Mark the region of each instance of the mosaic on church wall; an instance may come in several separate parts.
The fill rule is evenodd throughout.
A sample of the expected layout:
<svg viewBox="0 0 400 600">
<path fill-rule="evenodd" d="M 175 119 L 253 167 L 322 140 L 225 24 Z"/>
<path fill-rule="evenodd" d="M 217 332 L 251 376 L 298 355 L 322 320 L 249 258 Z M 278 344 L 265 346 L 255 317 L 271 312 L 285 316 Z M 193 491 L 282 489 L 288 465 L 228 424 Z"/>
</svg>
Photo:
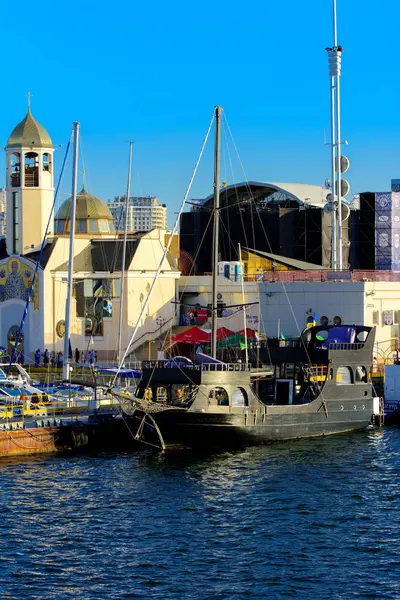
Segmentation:
<svg viewBox="0 0 400 600">
<path fill-rule="evenodd" d="M 34 269 L 16 257 L 12 257 L 7 262 L 0 263 L 0 302 L 15 299 L 27 301 L 34 274 Z M 34 310 L 39 310 L 39 273 L 35 281 L 32 297 L 32 301 Z"/>
</svg>

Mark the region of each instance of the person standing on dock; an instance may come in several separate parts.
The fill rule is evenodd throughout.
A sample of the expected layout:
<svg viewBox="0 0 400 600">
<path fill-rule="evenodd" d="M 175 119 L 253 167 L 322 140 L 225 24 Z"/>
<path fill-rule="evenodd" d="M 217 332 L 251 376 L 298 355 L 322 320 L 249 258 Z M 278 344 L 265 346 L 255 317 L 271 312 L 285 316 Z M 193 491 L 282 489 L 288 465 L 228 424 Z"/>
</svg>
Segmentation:
<svg viewBox="0 0 400 600">
<path fill-rule="evenodd" d="M 37 349 L 35 353 L 35 367 L 39 367 L 40 365 L 41 353 L 40 349 Z"/>
<path fill-rule="evenodd" d="M 78 348 L 76 348 L 75 351 L 75 362 L 78 363 L 79 363 L 80 359 L 80 352 Z"/>
<path fill-rule="evenodd" d="M 45 349 L 45 351 L 43 355 L 43 364 L 45 368 L 47 368 L 49 364 L 49 353 L 47 349 Z"/>
</svg>

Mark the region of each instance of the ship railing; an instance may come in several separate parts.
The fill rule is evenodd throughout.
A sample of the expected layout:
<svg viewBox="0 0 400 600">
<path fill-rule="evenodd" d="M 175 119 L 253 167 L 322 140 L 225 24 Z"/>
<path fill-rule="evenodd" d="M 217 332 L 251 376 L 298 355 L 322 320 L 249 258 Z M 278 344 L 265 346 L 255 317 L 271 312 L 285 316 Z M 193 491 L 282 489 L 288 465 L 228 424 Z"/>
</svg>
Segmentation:
<svg viewBox="0 0 400 600">
<path fill-rule="evenodd" d="M 50 401 L 40 401 L 36 404 L 32 404 L 31 398 L 22 401 L 18 399 L 6 396 L 1 398 L 4 403 L 0 405 L 0 430 L 5 428 L 2 426 L 13 420 L 17 420 L 24 423 L 26 418 L 32 419 L 61 418 L 65 416 L 78 418 L 84 414 L 88 414 L 93 408 L 118 407 L 119 403 L 112 395 L 94 400 L 93 398 L 68 397 L 60 398 L 51 397 Z"/>
<path fill-rule="evenodd" d="M 201 365 L 202 371 L 211 372 L 235 372 L 233 371 L 242 372 L 251 371 L 251 364 L 247 363 L 204 363 Z"/>
<path fill-rule="evenodd" d="M 360 350 L 364 348 L 365 344 L 360 342 L 361 343 L 355 343 L 335 342 L 330 342 L 328 345 L 328 349 L 331 350 Z"/>
<path fill-rule="evenodd" d="M 149 369 L 162 368 L 171 369 L 182 368 L 194 370 L 201 370 L 201 366 L 193 363 L 188 363 L 181 361 L 177 359 L 172 358 L 165 360 L 143 361 L 142 366 L 143 369 Z"/>
</svg>

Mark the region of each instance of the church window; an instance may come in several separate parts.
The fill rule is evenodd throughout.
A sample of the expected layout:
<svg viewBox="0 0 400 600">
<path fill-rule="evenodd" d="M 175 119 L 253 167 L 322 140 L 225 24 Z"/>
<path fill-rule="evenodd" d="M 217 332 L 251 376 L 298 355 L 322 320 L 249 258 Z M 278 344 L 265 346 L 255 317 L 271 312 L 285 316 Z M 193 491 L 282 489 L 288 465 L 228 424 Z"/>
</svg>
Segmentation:
<svg viewBox="0 0 400 600">
<path fill-rule="evenodd" d="M 43 156 L 43 171 L 46 171 L 51 172 L 51 165 L 50 156 L 48 153 L 44 153 Z"/>
<path fill-rule="evenodd" d="M 108 221 L 104 219 L 100 219 L 98 223 L 99 227 L 99 231 L 102 233 L 108 233 L 109 231 L 108 225 Z"/>
<path fill-rule="evenodd" d="M 21 180 L 20 177 L 20 167 L 21 157 L 20 153 L 16 152 L 12 154 L 11 161 L 11 187 L 20 187 Z"/>
<path fill-rule="evenodd" d="M 66 220 L 56 220 L 55 224 L 56 232 L 61 234 L 64 233 L 65 221 Z"/>
<path fill-rule="evenodd" d="M 86 233 L 87 231 L 87 223 L 86 219 L 78 219 L 76 222 L 76 232 L 79 233 Z"/>
<path fill-rule="evenodd" d="M 89 231 L 92 233 L 98 233 L 98 224 L 97 220 L 89 220 Z"/>
<path fill-rule="evenodd" d="M 24 169 L 25 187 L 38 187 L 39 183 L 39 157 L 37 153 L 33 152 L 29 152 L 25 154 Z"/>
<path fill-rule="evenodd" d="M 19 236 L 19 192 L 12 192 L 13 214 L 13 253 L 17 255 L 20 251 Z"/>
</svg>

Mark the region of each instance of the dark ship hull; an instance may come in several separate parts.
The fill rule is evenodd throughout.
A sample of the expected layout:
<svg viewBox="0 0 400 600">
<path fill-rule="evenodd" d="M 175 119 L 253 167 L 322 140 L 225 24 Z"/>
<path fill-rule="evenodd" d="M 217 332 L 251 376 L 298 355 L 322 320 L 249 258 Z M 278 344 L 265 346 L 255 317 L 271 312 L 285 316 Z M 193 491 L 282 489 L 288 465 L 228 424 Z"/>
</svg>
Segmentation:
<svg viewBox="0 0 400 600">
<path fill-rule="evenodd" d="M 261 410 L 244 414 L 225 414 L 172 410 L 153 414 L 137 409 L 127 420 L 132 431 L 137 432 L 140 424 L 145 420 L 138 439 L 156 446 L 161 443 L 162 449 L 230 447 L 248 444 L 263 444 L 295 439 L 338 434 L 364 429 L 370 424 L 372 412 L 372 401 L 361 401 L 357 403 L 352 400 L 341 400 L 326 402 L 328 417 L 321 402 L 315 401 L 315 407 L 308 405 L 308 411 L 298 411 L 298 415 L 291 411 L 273 411 L 274 407 L 266 406 Z M 149 413 L 154 421 L 149 420 Z"/>
<path fill-rule="evenodd" d="M 188 367 L 171 368 L 171 363 L 152 363 L 145 365 L 137 396 L 125 417 L 136 440 L 164 449 L 226 447 L 245 444 L 262 444 L 295 439 L 339 434 L 364 429 L 370 424 L 373 412 L 373 389 L 369 374 L 371 367 L 375 329 L 361 326 L 318 327 L 303 332 L 302 338 L 292 345 L 279 343 L 276 347 L 270 346 L 267 350 L 271 360 L 270 375 L 266 382 L 259 381 L 247 364 L 210 364 Z"/>
</svg>

